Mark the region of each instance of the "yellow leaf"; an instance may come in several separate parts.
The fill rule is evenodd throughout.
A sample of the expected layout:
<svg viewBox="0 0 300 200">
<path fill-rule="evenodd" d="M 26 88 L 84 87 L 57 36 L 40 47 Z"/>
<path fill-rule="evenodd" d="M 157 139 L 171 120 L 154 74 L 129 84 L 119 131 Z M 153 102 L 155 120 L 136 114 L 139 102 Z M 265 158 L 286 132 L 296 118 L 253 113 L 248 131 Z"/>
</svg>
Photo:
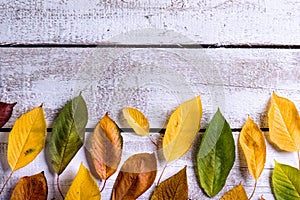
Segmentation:
<svg viewBox="0 0 300 200">
<path fill-rule="evenodd" d="M 133 108 L 128 107 L 123 109 L 123 115 L 129 125 L 133 128 L 135 133 L 139 135 L 148 135 L 149 133 L 149 124 L 148 120 L 141 111 L 138 110 L 134 108 Z"/>
<path fill-rule="evenodd" d="M 246 123 L 243 127 L 241 132 L 239 136 L 239 142 L 243 150 L 247 163 L 249 171 L 252 176 L 255 180 L 257 180 L 261 174 L 264 168 L 264 166 L 266 159 L 266 146 L 264 137 L 262 132 L 256 123 L 252 121 L 250 117 L 248 117 L 248 119 Z"/>
<path fill-rule="evenodd" d="M 243 187 L 241 183 L 240 184 L 225 194 L 221 199 L 222 200 L 248 200 L 248 198 L 244 188 Z"/>
<path fill-rule="evenodd" d="M 33 160 L 40 152 L 43 148 L 45 143 L 45 137 L 47 133 L 46 128 L 46 123 L 44 115 L 43 109 L 41 106 L 35 108 L 28 112 L 24 114 L 18 119 L 16 121 L 11 132 L 10 131 L 8 142 L 8 150 L 7 152 L 8 162 L 13 172 L 14 171 L 25 166 Z"/>
<path fill-rule="evenodd" d="M 202 108 L 201 101 L 199 96 L 185 102 L 178 107 L 172 114 L 167 125 L 166 130 L 163 141 L 163 150 L 164 156 L 167 162 L 172 161 L 182 156 L 189 149 L 198 133 L 200 129 L 200 123 L 202 115 Z"/>
<path fill-rule="evenodd" d="M 69 190 L 65 198 L 65 200 L 99 200 L 101 197 L 101 195 L 98 187 L 97 184 L 87 168 L 86 169 L 82 163 L 81 164 L 79 170 L 72 184 L 71 185 Z"/>
<path fill-rule="evenodd" d="M 271 105 L 268 114 L 269 122 L 270 140 L 281 149 L 287 151 L 292 152 L 300 150 L 300 120 L 298 112 L 294 103 L 287 99 L 282 97 L 278 97 L 274 92 L 271 99 Z"/>
</svg>

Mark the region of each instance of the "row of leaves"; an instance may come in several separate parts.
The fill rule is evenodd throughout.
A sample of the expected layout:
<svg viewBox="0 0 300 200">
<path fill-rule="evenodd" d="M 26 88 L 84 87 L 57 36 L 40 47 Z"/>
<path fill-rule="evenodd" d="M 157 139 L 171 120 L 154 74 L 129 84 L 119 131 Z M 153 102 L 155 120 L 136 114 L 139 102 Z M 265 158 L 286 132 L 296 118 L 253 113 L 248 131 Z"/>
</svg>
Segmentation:
<svg viewBox="0 0 300 200">
<path fill-rule="evenodd" d="M 207 127 L 200 145 L 197 157 L 197 171 L 201 187 L 209 197 L 213 197 L 221 191 L 232 168 L 235 160 L 235 145 L 231 129 L 229 125 L 219 110 L 218 110 Z M 49 144 L 51 165 L 57 175 L 58 189 L 62 195 L 59 186 L 59 177 L 82 146 L 88 117 L 86 103 L 80 94 L 66 104 L 54 122 Z M 40 106 L 23 115 L 18 119 L 9 135 L 7 157 L 12 171 L 2 189 L 1 193 L 13 172 L 31 162 L 40 152 L 44 146 L 46 133 L 46 123 L 42 106 Z M 200 97 L 197 97 L 182 104 L 174 111 L 170 117 L 162 143 L 163 153 L 166 163 L 162 173 L 168 164 L 179 158 L 188 151 L 195 139 L 200 129 L 200 123 L 202 115 L 202 107 Z M 123 141 L 121 132 L 116 123 L 106 114 L 98 123 L 92 135 L 87 140 L 86 146 L 91 154 L 94 166 L 98 175 L 104 180 L 103 189 L 106 181 L 118 168 L 122 155 Z M 157 170 L 157 160 L 154 153 L 141 153 L 132 156 L 125 161 L 120 170 L 113 188 L 112 199 L 136 199 L 147 190 L 155 181 Z M 300 119 L 297 109 L 292 102 L 273 93 L 270 108 L 268 115 L 269 119 L 270 141 L 282 150 L 293 152 L 300 150 Z M 239 141 L 245 156 L 250 173 L 255 180 L 254 189 L 249 199 L 253 196 L 257 182 L 263 170 L 266 159 L 266 146 L 264 136 L 260 128 L 249 117 L 240 134 Z M 300 199 L 300 171 L 290 166 L 275 162 L 275 166 L 272 176 L 273 189 L 276 199 Z M 188 188 L 185 167 L 174 176 L 159 184 L 161 175 L 151 199 L 188 199 Z M 93 177 L 82 164 L 67 194 L 65 199 L 100 199 L 100 191 Z M 123 109 L 124 116 L 137 134 L 142 135 L 149 135 L 149 124 L 145 116 L 138 110 L 131 108 Z M 38 179 L 46 181 L 42 173 L 29 177 L 22 178 L 15 188 L 12 198 L 22 199 L 19 195 L 28 195 L 22 191 L 33 190 L 27 185 L 39 185 L 30 183 L 18 185 L 26 180 L 36 180 L 32 177 L 41 177 Z M 241 184 L 224 195 L 221 199 L 248 199 L 247 194 Z M 1 128 L 10 117 L 15 104 L 0 103 L 0 122 Z M 47 197 L 47 192 L 42 192 L 45 198 Z"/>
</svg>

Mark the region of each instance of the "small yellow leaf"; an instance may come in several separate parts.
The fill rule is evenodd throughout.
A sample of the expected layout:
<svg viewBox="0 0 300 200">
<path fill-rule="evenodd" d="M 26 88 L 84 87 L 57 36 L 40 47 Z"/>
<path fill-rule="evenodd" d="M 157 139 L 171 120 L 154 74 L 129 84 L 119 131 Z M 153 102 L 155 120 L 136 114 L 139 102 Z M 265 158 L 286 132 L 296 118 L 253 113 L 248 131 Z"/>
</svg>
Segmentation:
<svg viewBox="0 0 300 200">
<path fill-rule="evenodd" d="M 45 142 L 45 137 L 47 133 L 46 128 L 46 123 L 43 110 L 41 106 L 35 108 L 28 112 L 24 114 L 18 119 L 16 121 L 11 132 L 10 131 L 8 142 L 8 150 L 7 152 L 8 162 L 13 172 L 14 171 L 27 165 L 40 153 L 44 146 Z"/>
<path fill-rule="evenodd" d="M 163 141 L 163 150 L 164 156 L 167 162 L 169 162 L 179 158 L 185 153 L 186 153 L 192 144 L 200 129 L 200 123 L 202 115 L 202 106 L 200 96 L 197 97 L 185 102 L 178 107 L 172 114 L 167 125 L 166 130 Z"/>
<path fill-rule="evenodd" d="M 221 199 L 222 200 L 248 200 L 248 198 L 244 188 L 243 187 L 241 183 L 240 184 L 231 190 L 226 193 Z"/>
<path fill-rule="evenodd" d="M 250 117 L 248 117 L 248 119 L 246 123 L 243 127 L 241 132 L 239 136 L 239 142 L 243 150 L 247 163 L 249 171 L 252 176 L 257 181 L 262 172 L 264 168 L 264 166 L 266 159 L 266 146 L 264 137 L 262 132 L 256 123 L 252 121 Z"/>
<path fill-rule="evenodd" d="M 278 97 L 274 92 L 271 99 L 271 105 L 268 114 L 269 121 L 270 139 L 273 143 L 277 145 L 281 150 L 292 152 L 300 150 L 300 118 L 298 112 L 294 103 L 287 99 L 282 97 Z"/>
<path fill-rule="evenodd" d="M 101 195 L 97 184 L 87 168 L 86 169 L 82 163 L 81 164 L 79 170 L 72 184 L 71 185 L 69 190 L 65 198 L 65 200 L 99 200 L 101 197 Z"/>
<path fill-rule="evenodd" d="M 134 130 L 136 134 L 144 136 L 149 134 L 149 124 L 148 120 L 141 111 L 138 110 L 134 108 L 133 108 L 128 107 L 123 109 L 123 115 L 127 122 Z"/>
</svg>

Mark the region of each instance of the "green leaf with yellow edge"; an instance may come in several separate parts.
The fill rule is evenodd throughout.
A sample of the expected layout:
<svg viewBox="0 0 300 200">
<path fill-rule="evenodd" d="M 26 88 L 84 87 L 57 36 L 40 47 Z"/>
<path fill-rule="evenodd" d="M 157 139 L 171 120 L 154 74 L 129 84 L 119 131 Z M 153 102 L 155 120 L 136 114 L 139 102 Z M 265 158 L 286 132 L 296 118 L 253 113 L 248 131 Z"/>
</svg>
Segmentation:
<svg viewBox="0 0 300 200">
<path fill-rule="evenodd" d="M 188 187 L 186 171 L 186 167 L 183 168 L 183 169 L 178 172 L 178 173 L 164 181 L 156 188 L 152 196 L 151 195 L 151 200 L 166 200 L 170 199 L 175 200 L 188 199 Z"/>
<path fill-rule="evenodd" d="M 50 137 L 50 141 L 49 145 L 50 151 L 50 157 L 51 163 L 56 173 L 59 175 L 61 174 L 78 151 L 82 147 L 85 133 L 85 127 L 87 123 L 88 118 L 88 114 L 86 104 L 82 96 L 79 95 L 67 103 L 59 114 L 54 123 Z"/>
<path fill-rule="evenodd" d="M 209 197 L 212 197 L 219 193 L 219 192 L 224 186 L 229 173 L 233 166 L 235 159 L 235 144 L 230 126 L 222 115 L 219 109 L 212 119 L 207 128 L 202 139 L 197 157 L 198 173 L 200 180 L 201 186 Z"/>
<path fill-rule="evenodd" d="M 282 150 L 290 152 L 300 151 L 300 119 L 299 114 L 294 103 L 287 99 L 276 95 L 274 91 L 271 100 L 271 105 L 268 113 L 269 133 L 271 141 Z"/>
<path fill-rule="evenodd" d="M 300 170 L 297 169 L 293 167 L 283 164 L 281 164 L 275 161 L 275 167 L 273 171 L 272 177 L 272 181 L 273 191 L 277 200 L 287 200 L 291 199 L 296 200 L 300 200 Z"/>
<path fill-rule="evenodd" d="M 192 144 L 200 129 L 200 123 L 202 115 L 202 106 L 200 96 L 197 97 L 185 102 L 178 107 L 171 115 L 168 123 L 166 129 L 163 140 L 163 153 L 165 158 L 168 163 L 179 158 L 188 151 Z"/>
<path fill-rule="evenodd" d="M 252 120 L 249 115 L 247 122 L 243 127 L 241 132 L 239 136 L 239 144 L 240 144 L 245 156 L 250 174 L 257 181 L 262 172 L 264 168 L 264 165 L 266 161 L 266 145 L 263 133 L 256 123 L 252 121 Z"/>
<path fill-rule="evenodd" d="M 222 197 L 220 200 L 248 200 L 248 198 L 245 190 L 241 183 L 240 184 L 231 190 L 229 191 L 224 195 Z"/>
<path fill-rule="evenodd" d="M 21 178 L 17 184 L 14 189 L 11 197 L 10 200 L 28 200 L 32 199 L 37 200 L 47 200 L 48 189 L 47 185 L 47 181 L 44 175 L 44 172 L 43 172 L 30 176 L 26 176 Z"/>
<path fill-rule="evenodd" d="M 86 169 L 82 163 L 81 164 L 79 170 L 72 184 L 71 185 L 69 190 L 65 198 L 65 200 L 100 200 L 101 196 L 100 191 L 96 182 L 92 176 L 87 168 Z"/>
<path fill-rule="evenodd" d="M 42 106 L 39 106 L 24 114 L 19 118 L 16 121 L 9 135 L 8 142 L 8 147 L 7 154 L 8 162 L 12 170 L 13 171 L 17 171 L 16 170 L 25 166 L 35 159 L 36 156 L 40 153 L 44 146 L 45 142 L 45 137 L 47 133 L 46 127 L 46 123 L 44 114 Z"/>
</svg>

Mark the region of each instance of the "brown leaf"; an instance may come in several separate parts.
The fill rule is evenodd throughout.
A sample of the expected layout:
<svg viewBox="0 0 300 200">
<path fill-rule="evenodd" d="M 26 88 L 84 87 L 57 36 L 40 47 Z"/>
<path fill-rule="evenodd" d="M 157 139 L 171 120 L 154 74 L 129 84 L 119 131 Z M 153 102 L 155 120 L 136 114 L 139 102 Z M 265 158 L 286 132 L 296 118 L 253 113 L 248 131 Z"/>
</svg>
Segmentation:
<svg viewBox="0 0 300 200">
<path fill-rule="evenodd" d="M 153 183 L 155 179 L 157 171 L 157 167 L 156 158 L 154 153 L 150 154 L 146 153 L 141 153 L 132 156 L 126 160 L 122 167 L 120 171 L 113 187 L 112 196 L 112 200 L 119 200 L 124 199 L 128 200 L 137 198 L 147 190 Z"/>
<path fill-rule="evenodd" d="M 26 176 L 20 179 L 13 191 L 11 198 L 11 200 L 32 200 L 30 199 L 39 200 L 46 200 L 48 191 L 47 186 L 47 181 L 44 175 L 44 171 L 40 173 L 32 176 Z"/>
<path fill-rule="evenodd" d="M 176 174 L 168 179 L 162 182 L 155 190 L 151 198 L 151 200 L 157 200 L 168 199 L 177 200 L 188 199 L 188 187 L 186 171 L 186 166 Z"/>
<path fill-rule="evenodd" d="M 259 200 L 265 200 L 265 197 L 264 199 L 262 195 Z"/>
<path fill-rule="evenodd" d="M 104 117 L 100 120 L 95 129 L 87 144 L 92 157 L 95 169 L 99 176 L 104 180 L 108 179 L 116 170 L 119 164 L 121 157 L 122 152 L 123 140 L 121 135 L 120 130 L 115 122 L 109 117 L 107 112 Z"/>
<path fill-rule="evenodd" d="M 12 104 L 8 103 L 0 102 L 0 128 L 4 126 L 4 124 L 8 121 L 11 116 L 13 109 L 13 107 L 18 103 L 10 103 Z"/>
<path fill-rule="evenodd" d="M 245 190 L 241 183 L 239 185 L 235 187 L 232 190 L 228 191 L 225 195 L 224 194 L 220 200 L 248 200 L 248 198 Z"/>
</svg>

